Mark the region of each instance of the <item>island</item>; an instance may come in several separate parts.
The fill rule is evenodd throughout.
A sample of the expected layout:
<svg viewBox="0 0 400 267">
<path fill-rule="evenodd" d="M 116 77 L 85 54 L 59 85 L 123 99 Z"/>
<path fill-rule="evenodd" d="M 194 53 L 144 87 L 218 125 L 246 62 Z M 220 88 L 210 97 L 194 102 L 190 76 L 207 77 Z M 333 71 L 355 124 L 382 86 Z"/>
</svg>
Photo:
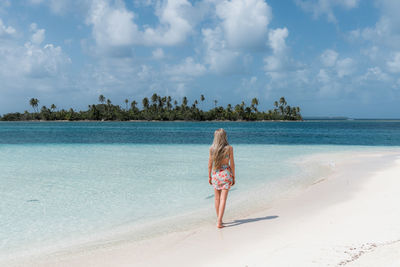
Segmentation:
<svg viewBox="0 0 400 267">
<path fill-rule="evenodd" d="M 139 109 L 138 104 L 135 100 L 130 101 L 125 98 L 125 108 L 118 105 L 114 105 L 111 100 L 102 95 L 98 97 L 99 104 L 88 105 L 88 110 L 76 111 L 71 108 L 68 110 L 62 109 L 58 111 L 56 105 L 52 104 L 49 108 L 43 105 L 39 110 L 39 100 L 36 98 L 31 98 L 28 104 L 32 107 L 33 112 L 26 111 L 23 113 L 18 112 L 12 113 L 7 113 L 0 117 L 0 121 L 104 121 L 174 121 L 178 120 L 191 121 L 211 121 L 215 120 L 222 121 L 259 121 L 274 120 L 297 121 L 302 120 L 300 108 L 288 105 L 284 97 L 275 102 L 272 109 L 265 111 L 261 111 L 257 108 L 259 104 L 258 98 L 253 98 L 249 107 L 244 101 L 234 106 L 229 103 L 225 108 L 217 105 L 218 101 L 214 99 L 214 108 L 205 111 L 199 108 L 199 100 L 194 100 L 192 105 L 188 105 L 188 99 L 185 95 L 179 105 L 177 100 L 172 101 L 172 96 L 161 96 L 154 93 L 150 99 L 146 97 L 142 99 L 142 109 Z M 203 103 L 205 99 L 204 95 L 200 95 L 200 102 Z"/>
</svg>

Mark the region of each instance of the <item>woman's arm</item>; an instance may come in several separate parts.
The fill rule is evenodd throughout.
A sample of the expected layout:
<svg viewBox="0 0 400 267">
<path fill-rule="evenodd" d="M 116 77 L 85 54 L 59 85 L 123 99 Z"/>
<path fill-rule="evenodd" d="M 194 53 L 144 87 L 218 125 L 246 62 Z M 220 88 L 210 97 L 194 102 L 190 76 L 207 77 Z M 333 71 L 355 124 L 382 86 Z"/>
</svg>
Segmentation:
<svg viewBox="0 0 400 267">
<path fill-rule="evenodd" d="M 232 185 L 236 184 L 235 183 L 235 165 L 233 152 L 233 148 L 234 147 L 230 146 L 230 154 L 229 152 L 230 158 L 230 165 L 233 177 L 233 180 Z"/>
<path fill-rule="evenodd" d="M 212 179 L 211 173 L 212 169 L 213 162 L 212 157 L 211 149 L 210 147 L 209 154 L 208 168 L 209 184 L 212 185 L 211 179 Z"/>
</svg>

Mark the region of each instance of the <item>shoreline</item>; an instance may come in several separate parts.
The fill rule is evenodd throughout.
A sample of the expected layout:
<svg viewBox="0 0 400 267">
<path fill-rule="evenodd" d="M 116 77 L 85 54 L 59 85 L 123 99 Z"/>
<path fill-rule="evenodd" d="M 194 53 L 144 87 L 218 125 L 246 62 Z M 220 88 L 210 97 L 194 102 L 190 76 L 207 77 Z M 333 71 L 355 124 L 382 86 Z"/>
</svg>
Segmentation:
<svg viewBox="0 0 400 267">
<path fill-rule="evenodd" d="M 231 220 L 230 226 L 218 231 L 212 222 L 207 222 L 202 226 L 189 230 L 168 234 L 150 239 L 134 242 L 127 240 L 116 241 L 110 246 L 94 246 L 90 248 L 82 246 L 70 251 L 60 251 L 53 254 L 12 263 L 16 266 L 31 266 L 89 266 L 127 266 L 131 264 L 138 266 L 185 266 L 188 262 L 195 266 L 262 266 L 266 263 L 270 263 L 274 266 L 287 266 L 285 260 L 294 260 L 290 263 L 303 263 L 307 266 L 320 266 L 324 264 L 355 264 L 365 256 L 372 257 L 374 253 L 387 254 L 382 244 L 389 243 L 388 247 L 397 247 L 396 238 L 400 239 L 400 231 L 393 227 L 400 222 L 399 216 L 390 219 L 391 228 L 383 233 L 376 233 L 376 224 L 370 225 L 368 220 L 364 222 L 365 216 L 381 213 L 379 204 L 376 210 L 365 209 L 362 204 L 378 198 L 386 209 L 395 209 L 396 202 L 383 203 L 379 193 L 384 189 L 393 191 L 400 182 L 395 181 L 392 174 L 400 170 L 399 150 L 378 152 L 355 152 L 340 158 L 335 158 L 335 173 L 320 179 L 300 192 L 276 201 L 268 209 L 240 218 L 230 218 L 228 205 L 226 213 L 227 222 Z M 380 173 L 381 177 L 390 177 L 390 183 L 384 183 L 376 178 Z M 223 255 L 217 251 L 220 246 L 224 246 L 230 253 Z M 379 185 L 383 189 L 377 192 L 367 188 L 372 182 L 375 188 Z M 329 155 L 321 160 L 330 161 L 334 155 Z M 357 231 L 353 224 L 360 224 L 361 230 Z M 359 210 L 365 210 L 361 215 L 354 212 Z M 370 195 L 365 195 L 365 187 Z M 153 251 L 158 251 L 155 258 Z M 346 220 L 349 216 L 354 220 Z M 355 180 L 350 177 L 360 177 Z M 343 207 L 338 211 L 338 205 Z M 287 259 L 290 254 L 292 259 Z M 386 217 L 384 221 L 390 221 Z"/>
<path fill-rule="evenodd" d="M 0 123 L 3 122 L 34 122 L 36 123 L 45 122 L 95 122 L 105 123 L 112 122 L 303 122 L 306 120 L 252 120 L 201 120 L 149 120 L 128 120 L 124 121 L 114 120 L 30 120 L 8 121 L 1 121 L 0 119 Z"/>
</svg>

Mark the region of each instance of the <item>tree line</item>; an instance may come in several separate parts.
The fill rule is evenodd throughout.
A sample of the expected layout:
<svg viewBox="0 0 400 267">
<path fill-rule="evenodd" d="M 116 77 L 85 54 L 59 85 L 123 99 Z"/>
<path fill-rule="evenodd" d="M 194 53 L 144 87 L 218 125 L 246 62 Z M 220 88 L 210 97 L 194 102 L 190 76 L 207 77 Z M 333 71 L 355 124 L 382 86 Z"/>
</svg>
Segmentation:
<svg viewBox="0 0 400 267">
<path fill-rule="evenodd" d="M 142 106 L 140 110 L 138 102 L 125 99 L 123 107 L 119 105 L 114 105 L 111 100 L 102 95 L 97 98 L 99 103 L 88 105 L 88 110 L 76 111 L 71 108 L 68 110 L 63 109 L 59 110 L 53 103 L 50 107 L 43 106 L 39 109 L 39 100 L 35 98 L 29 99 L 29 104 L 32 108 L 34 112 L 28 112 L 27 110 L 23 113 L 8 113 L 0 116 L 0 120 L 5 121 L 21 121 L 40 120 L 51 121 L 62 120 L 75 121 L 80 120 L 113 121 L 146 120 L 169 121 L 179 120 L 192 121 L 223 120 L 235 121 L 240 120 L 248 121 L 271 120 L 302 120 L 300 108 L 288 105 L 284 97 L 274 102 L 272 109 L 265 111 L 258 110 L 259 101 L 256 97 L 252 99 L 250 105 L 246 105 L 244 101 L 234 106 L 228 104 L 225 108 L 217 105 L 218 101 L 214 99 L 214 108 L 204 111 L 200 107 L 205 100 L 204 95 L 200 95 L 200 103 L 196 98 L 190 106 L 186 96 L 182 98 L 181 104 L 171 98 L 171 96 L 162 96 L 155 93 L 150 98 L 144 97 L 141 102 Z"/>
</svg>

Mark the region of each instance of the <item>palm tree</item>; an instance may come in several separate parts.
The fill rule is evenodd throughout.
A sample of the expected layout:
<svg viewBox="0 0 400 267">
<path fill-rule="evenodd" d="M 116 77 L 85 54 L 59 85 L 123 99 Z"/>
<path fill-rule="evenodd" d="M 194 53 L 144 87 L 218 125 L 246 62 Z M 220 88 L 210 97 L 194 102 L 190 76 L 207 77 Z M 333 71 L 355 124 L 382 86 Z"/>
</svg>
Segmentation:
<svg viewBox="0 0 400 267">
<path fill-rule="evenodd" d="M 128 105 L 129 101 L 130 100 L 126 99 L 125 98 L 126 110 L 128 110 Z"/>
<path fill-rule="evenodd" d="M 143 97 L 142 104 L 144 109 L 147 110 L 148 110 L 149 106 L 149 101 L 147 97 L 145 97 L 144 99 Z"/>
<path fill-rule="evenodd" d="M 280 104 L 284 106 L 288 105 L 287 104 L 287 103 L 284 97 L 281 97 L 279 101 Z"/>
<path fill-rule="evenodd" d="M 50 107 L 53 112 L 56 108 L 55 104 L 52 104 L 51 107 Z"/>
<path fill-rule="evenodd" d="M 172 101 L 171 96 L 168 96 L 167 99 L 167 104 L 166 102 L 167 105 L 167 109 L 170 110 L 171 106 L 171 99 Z"/>
<path fill-rule="evenodd" d="M 257 111 L 257 107 L 259 103 L 257 98 L 253 98 L 251 104 L 252 108 L 256 113 Z"/>
<path fill-rule="evenodd" d="M 154 106 L 155 105 L 156 105 L 158 99 L 158 95 L 155 93 L 154 93 L 151 98 L 151 100 Z"/>
<path fill-rule="evenodd" d="M 102 104 L 104 104 L 105 100 L 106 100 L 104 96 L 101 94 L 98 99 L 98 101 Z"/>
<path fill-rule="evenodd" d="M 38 110 L 36 110 L 38 106 L 39 100 L 35 98 L 31 98 L 29 102 L 29 103 L 32 107 L 34 110 L 34 112 L 38 112 Z"/>
<path fill-rule="evenodd" d="M 131 103 L 131 109 L 134 110 L 135 110 L 137 103 L 134 99 Z"/>
<path fill-rule="evenodd" d="M 185 108 L 187 106 L 188 102 L 188 100 L 186 96 L 184 96 L 182 102 L 182 107 Z"/>
<path fill-rule="evenodd" d="M 279 108 L 281 115 L 284 115 L 284 109 L 283 105 L 280 105 Z"/>
<path fill-rule="evenodd" d="M 167 101 L 168 101 L 166 96 L 165 96 L 161 98 L 161 107 L 163 110 L 164 107 L 164 103 L 165 105 Z"/>
<path fill-rule="evenodd" d="M 216 100 L 214 100 L 215 107 L 216 109 L 218 101 Z"/>
</svg>

